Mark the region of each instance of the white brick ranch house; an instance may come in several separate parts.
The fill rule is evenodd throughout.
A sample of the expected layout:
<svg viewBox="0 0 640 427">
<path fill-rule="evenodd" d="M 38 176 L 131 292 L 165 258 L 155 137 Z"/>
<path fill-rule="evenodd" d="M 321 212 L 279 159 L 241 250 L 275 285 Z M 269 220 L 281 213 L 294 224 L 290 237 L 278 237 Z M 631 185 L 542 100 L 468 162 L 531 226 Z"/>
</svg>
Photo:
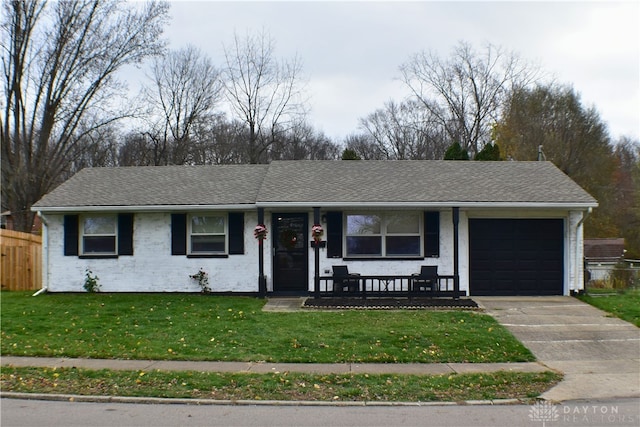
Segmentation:
<svg viewBox="0 0 640 427">
<path fill-rule="evenodd" d="M 96 168 L 84 169 L 36 203 L 32 209 L 38 212 L 43 222 L 43 286 L 50 292 L 82 292 L 86 269 L 97 275 L 102 292 L 200 292 L 199 284 L 190 277 L 201 269 L 208 274 L 211 292 L 271 295 L 319 295 L 332 289 L 331 268 L 340 264 L 365 277 L 383 277 L 375 282 L 363 280 L 363 290 L 407 290 L 405 280 L 425 266 L 436 266 L 444 280 L 441 291 L 453 296 L 498 295 L 565 295 L 583 289 L 583 221 L 598 202 L 550 162 L 398 161 L 276 161 L 268 165 L 233 165 Z M 269 234 L 263 242 L 254 238 L 254 228 L 263 223 Z M 311 234 L 314 223 L 322 226 L 321 243 L 316 244 Z"/>
</svg>

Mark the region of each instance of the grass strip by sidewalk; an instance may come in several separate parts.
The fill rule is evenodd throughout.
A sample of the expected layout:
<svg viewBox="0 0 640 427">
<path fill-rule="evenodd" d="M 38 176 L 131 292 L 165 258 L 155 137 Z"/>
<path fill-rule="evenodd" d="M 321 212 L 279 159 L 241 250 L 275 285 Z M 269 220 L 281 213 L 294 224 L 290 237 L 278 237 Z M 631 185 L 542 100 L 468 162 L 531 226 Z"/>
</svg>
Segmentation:
<svg viewBox="0 0 640 427">
<path fill-rule="evenodd" d="M 580 295 L 578 298 L 600 309 L 608 312 L 621 319 L 634 324 L 640 328 L 640 289 L 629 289 L 614 295 L 598 295 L 595 293 L 592 295 Z"/>
<path fill-rule="evenodd" d="M 246 297 L 207 296 L 196 294 L 49 294 L 32 297 L 29 293 L 1 292 L 2 317 L 0 349 L 3 355 L 30 356 L 171 360 L 195 360 L 333 363 L 339 362 L 374 363 L 528 362 L 535 359 L 531 352 L 490 316 L 478 312 L 416 310 L 394 311 L 362 311 L 266 313 L 262 311 L 265 300 Z"/>
<path fill-rule="evenodd" d="M 562 376 L 550 371 L 539 373 L 524 373 L 502 372 L 484 374 L 457 374 L 432 376 L 352 374 L 346 375 L 320 375 L 284 372 L 265 374 L 196 372 L 90 370 L 71 368 L 54 369 L 40 368 L 19 368 L 4 366 L 0 368 L 1 389 L 6 392 L 44 393 L 113 396 L 181 398 L 229 400 L 340 401 L 383 401 L 423 402 L 510 399 L 515 398 L 523 400 L 533 399 L 559 382 Z"/>
</svg>

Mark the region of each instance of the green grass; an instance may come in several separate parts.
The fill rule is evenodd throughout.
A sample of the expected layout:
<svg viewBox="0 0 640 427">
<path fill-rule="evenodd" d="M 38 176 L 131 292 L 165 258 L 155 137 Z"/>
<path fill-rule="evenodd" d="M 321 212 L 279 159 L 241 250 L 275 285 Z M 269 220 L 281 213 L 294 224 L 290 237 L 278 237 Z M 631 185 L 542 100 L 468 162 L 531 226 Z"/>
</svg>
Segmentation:
<svg viewBox="0 0 640 427">
<path fill-rule="evenodd" d="M 619 318 L 634 324 L 640 328 L 640 289 L 630 289 L 613 295 L 597 295 L 597 293 L 592 295 L 581 295 L 578 298 L 600 309 L 608 312 Z"/>
<path fill-rule="evenodd" d="M 3 292 L 1 296 L 1 355 L 173 360 L 212 360 L 327 363 L 336 362 L 421 363 L 444 362 L 518 362 L 534 360 L 533 354 L 490 316 L 475 312 L 414 310 L 404 311 L 363 311 L 268 313 L 261 311 L 264 300 L 252 298 L 172 294 L 49 294 L 33 297 L 29 293 Z"/>
<path fill-rule="evenodd" d="M 548 371 L 543 373 L 526 373 L 500 372 L 488 374 L 460 374 L 429 376 L 403 375 L 315 375 L 284 372 L 268 374 L 239 374 L 196 372 L 136 371 L 91 370 L 71 368 L 59 369 L 31 368 L 14 368 L 5 366 L 0 369 L 0 381 L 4 392 L 76 394 L 86 395 L 216 399 L 221 400 L 294 400 L 327 401 L 453 401 L 499 399 L 509 398 L 532 399 L 556 384 L 562 378 L 559 374 Z"/>
</svg>

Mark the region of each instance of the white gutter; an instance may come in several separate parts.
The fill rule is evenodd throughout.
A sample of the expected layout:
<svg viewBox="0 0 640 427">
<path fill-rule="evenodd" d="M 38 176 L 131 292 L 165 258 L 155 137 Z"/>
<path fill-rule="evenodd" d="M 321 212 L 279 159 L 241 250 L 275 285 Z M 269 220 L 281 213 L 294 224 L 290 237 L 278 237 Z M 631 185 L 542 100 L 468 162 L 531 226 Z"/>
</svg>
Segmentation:
<svg viewBox="0 0 640 427">
<path fill-rule="evenodd" d="M 49 259 L 48 222 L 46 218 L 42 212 L 38 211 L 37 213 L 40 218 L 43 225 L 42 230 L 42 248 L 41 246 L 42 254 L 42 288 L 32 295 L 34 297 L 48 291 L 48 281 Z"/>
<path fill-rule="evenodd" d="M 580 274 L 579 268 L 582 268 L 583 264 L 583 259 L 579 256 L 580 254 L 584 255 L 583 251 L 580 251 L 578 240 L 579 230 L 583 225 L 584 222 L 589 216 L 592 212 L 592 208 L 590 206 L 587 211 L 584 212 L 581 219 L 576 225 L 576 258 L 575 262 L 576 274 L 575 273 L 576 279 L 570 288 L 570 292 L 579 289 L 579 284 L 575 282 L 577 282 L 577 278 L 582 277 L 582 281 L 584 282 L 583 274 L 585 273 Z M 584 237 L 583 235 L 582 244 L 584 247 Z"/>
<path fill-rule="evenodd" d="M 244 210 L 262 208 L 309 208 L 320 207 L 324 209 L 337 208 L 341 209 L 356 208 L 396 208 L 400 207 L 407 208 L 423 208 L 427 207 L 438 208 L 448 208 L 452 207 L 469 208 L 542 208 L 587 209 L 590 214 L 593 208 L 597 207 L 599 203 L 575 202 L 571 203 L 559 202 L 457 202 L 453 201 L 443 202 L 404 202 L 400 201 L 390 202 L 310 202 L 280 201 L 278 202 L 263 202 L 243 204 L 213 205 L 139 205 L 119 206 L 115 205 L 91 206 L 32 207 L 31 211 L 35 211 L 44 218 L 42 212 L 53 213 L 99 212 L 169 212 L 200 211 L 217 211 Z M 578 225 L 582 224 L 586 217 L 584 217 Z"/>
<path fill-rule="evenodd" d="M 493 202 L 489 201 L 479 202 L 458 202 L 454 201 L 440 202 L 404 202 L 400 201 L 388 202 L 323 202 L 319 201 L 313 202 L 280 201 L 276 202 L 264 202 L 241 204 L 211 205 L 140 205 L 120 206 L 116 205 L 94 206 L 68 206 L 36 207 L 31 209 L 34 211 L 52 213 L 101 212 L 165 212 L 206 211 L 235 211 L 262 208 L 280 209 L 285 208 L 309 208 L 320 207 L 327 209 L 374 208 L 450 208 L 454 207 L 467 208 L 534 208 L 591 209 L 599 205 L 595 203 L 581 202 Z"/>
<path fill-rule="evenodd" d="M 454 201 L 438 202 L 404 202 L 400 201 L 378 202 L 305 202 L 283 201 L 281 202 L 258 202 L 255 206 L 266 208 L 299 207 L 310 208 L 314 207 L 331 208 L 358 208 L 369 207 L 373 208 L 396 207 L 409 207 L 414 208 L 437 207 L 484 208 L 553 208 L 580 209 L 598 207 L 598 203 L 578 202 L 494 202 L 489 201 L 483 202 L 458 202 Z"/>
<path fill-rule="evenodd" d="M 232 211 L 252 209 L 256 208 L 256 204 L 232 204 L 230 205 L 141 205 L 119 206 L 115 205 L 95 206 L 72 206 L 50 207 L 36 207 L 31 210 L 40 212 L 55 213 L 80 212 L 173 212 L 198 211 L 218 211 L 216 210 Z"/>
</svg>

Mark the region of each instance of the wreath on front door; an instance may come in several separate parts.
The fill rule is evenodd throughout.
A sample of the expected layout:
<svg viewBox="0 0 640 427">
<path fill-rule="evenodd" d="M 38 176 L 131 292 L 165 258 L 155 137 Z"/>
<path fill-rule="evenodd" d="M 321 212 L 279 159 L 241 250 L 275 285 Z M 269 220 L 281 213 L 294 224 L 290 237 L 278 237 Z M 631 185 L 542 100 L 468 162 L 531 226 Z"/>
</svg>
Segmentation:
<svg viewBox="0 0 640 427">
<path fill-rule="evenodd" d="M 298 240 L 298 235 L 296 231 L 292 229 L 283 229 L 280 234 L 280 242 L 282 246 L 288 249 L 292 249 L 296 247 Z"/>
</svg>

